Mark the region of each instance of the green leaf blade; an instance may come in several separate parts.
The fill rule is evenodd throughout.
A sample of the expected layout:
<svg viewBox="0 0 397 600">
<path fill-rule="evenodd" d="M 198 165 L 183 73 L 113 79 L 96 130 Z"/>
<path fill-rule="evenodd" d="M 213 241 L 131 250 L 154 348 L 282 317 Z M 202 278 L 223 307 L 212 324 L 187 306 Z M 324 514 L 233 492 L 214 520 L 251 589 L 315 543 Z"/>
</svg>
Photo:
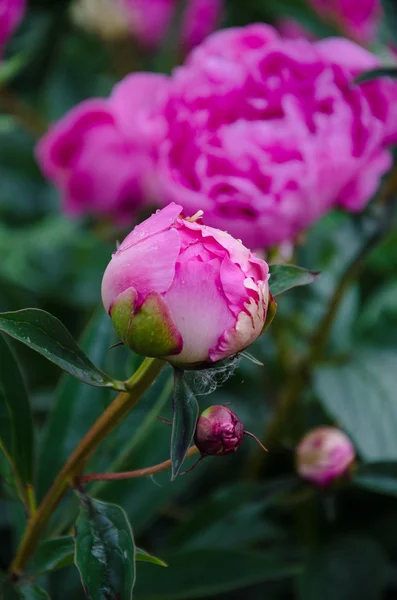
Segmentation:
<svg viewBox="0 0 397 600">
<path fill-rule="evenodd" d="M 393 0 L 381 0 L 382 7 L 384 11 L 385 15 L 385 22 L 391 37 L 392 41 L 397 42 L 397 3 Z"/>
<path fill-rule="evenodd" d="M 361 83 L 375 79 L 380 77 L 384 77 L 397 78 L 397 68 L 394 66 L 388 66 L 386 67 L 382 67 L 365 72 L 359 75 L 356 79 L 356 83 Z"/>
<path fill-rule="evenodd" d="M 397 408 L 395 400 L 395 375 L 397 368 L 397 352 L 393 349 L 361 346 L 354 348 L 350 358 L 341 364 L 317 366 L 314 373 L 314 390 L 326 410 L 351 437 L 364 460 L 374 462 L 397 460 Z"/>
<path fill-rule="evenodd" d="M 185 380 L 183 372 L 175 369 L 173 403 L 173 417 L 171 439 L 171 450 L 172 472 L 171 480 L 173 480 L 178 476 L 187 452 L 192 442 L 194 435 L 199 411 L 198 402 L 191 389 Z"/>
<path fill-rule="evenodd" d="M 208 549 L 172 553 L 166 554 L 165 558 L 169 566 L 167 569 L 158 569 L 154 578 L 152 570 L 144 564 L 139 570 L 136 587 L 136 597 L 142 600 L 184 600 L 202 598 L 214 598 L 219 594 L 223 594 L 268 581 L 275 581 L 297 575 L 300 571 L 300 564 L 276 551 L 264 553 L 231 549 L 220 551 Z"/>
<path fill-rule="evenodd" d="M 74 564 L 75 542 L 72 536 L 68 535 L 49 539 L 42 542 L 35 553 L 28 566 L 27 572 L 36 577 L 70 566 Z M 136 548 L 136 562 L 144 562 L 163 567 L 169 566 L 164 561 L 157 557 L 140 548 Z"/>
<path fill-rule="evenodd" d="M 75 546 L 73 536 L 60 536 L 62 537 L 52 538 L 41 542 L 37 550 L 27 566 L 28 573 L 36 577 L 55 570 L 68 566 L 73 565 L 74 561 L 74 554 Z"/>
<path fill-rule="evenodd" d="M 397 462 L 384 462 L 366 463 L 359 466 L 354 475 L 353 483 L 358 487 L 381 494 L 397 497 Z"/>
<path fill-rule="evenodd" d="M 0 313 L 0 330 L 38 352 L 74 377 L 89 385 L 97 387 L 108 387 L 118 389 L 123 389 L 123 385 L 97 369 L 81 350 L 72 336 L 59 320 L 47 312 L 39 309 L 24 309 L 14 312 Z"/>
<path fill-rule="evenodd" d="M 55 396 L 55 401 L 43 432 L 39 452 L 37 483 L 38 498 L 41 499 L 49 489 L 56 475 L 68 458 L 71 452 L 100 415 L 113 398 L 113 390 L 105 388 L 99 389 L 89 386 L 83 386 L 77 380 L 64 375 L 60 380 Z M 101 309 L 92 318 L 84 332 L 80 341 L 81 347 L 90 360 L 101 368 L 105 368 L 108 356 L 108 349 L 114 340 L 112 323 Z"/>
<path fill-rule="evenodd" d="M 275 264 L 269 266 L 270 272 L 270 276 L 269 283 L 270 291 L 273 296 L 276 296 L 292 288 L 309 284 L 315 281 L 320 274 L 321 273 L 310 271 L 293 265 Z"/>
<path fill-rule="evenodd" d="M 14 464 L 17 474 L 25 485 L 33 482 L 34 444 L 33 421 L 27 392 L 22 375 L 13 352 L 4 338 L 0 333 L 0 439 L 8 459 Z"/>
<path fill-rule="evenodd" d="M 20 588 L 20 597 L 24 600 L 50 600 L 49 596 L 45 590 L 34 584 L 26 584 Z"/>
<path fill-rule="evenodd" d="M 119 506 L 98 501 L 84 496 L 81 500 L 81 512 L 76 524 L 76 540 L 75 563 L 80 572 L 81 580 L 88 600 L 131 600 L 135 579 L 135 555 L 136 551 L 131 528 L 124 510 Z"/>
<path fill-rule="evenodd" d="M 386 560 L 381 548 L 375 541 L 368 537 L 360 536 L 346 536 L 334 539 L 331 543 L 316 548 L 309 556 L 302 574 L 299 580 L 297 600 L 318 600 L 322 598 L 329 600 L 351 600 L 355 598 L 362 600 L 373 600 L 381 597 L 385 582 Z"/>
<path fill-rule="evenodd" d="M 144 550 L 140 548 L 136 548 L 136 562 L 143 562 L 153 564 L 158 566 L 167 567 L 168 567 L 168 564 L 159 558 L 150 554 Z"/>
</svg>

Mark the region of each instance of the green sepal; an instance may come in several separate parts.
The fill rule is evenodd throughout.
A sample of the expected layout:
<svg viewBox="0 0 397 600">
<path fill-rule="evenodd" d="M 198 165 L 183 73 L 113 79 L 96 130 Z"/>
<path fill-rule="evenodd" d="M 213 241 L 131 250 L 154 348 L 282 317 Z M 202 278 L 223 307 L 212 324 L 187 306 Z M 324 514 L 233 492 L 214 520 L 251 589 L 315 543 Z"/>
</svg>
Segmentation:
<svg viewBox="0 0 397 600">
<path fill-rule="evenodd" d="M 175 480 L 179 473 L 189 448 L 193 440 L 199 413 L 199 406 L 196 398 L 185 378 L 184 371 L 174 367 L 173 415 L 171 441 L 171 454 L 172 470 L 171 481 Z"/>
<path fill-rule="evenodd" d="M 277 311 L 277 304 L 274 299 L 273 295 L 269 291 L 269 296 L 266 317 L 265 322 L 262 329 L 261 334 L 263 334 L 270 325 L 274 319 Z"/>
<path fill-rule="evenodd" d="M 169 309 L 165 301 L 159 293 L 149 293 L 140 308 L 136 311 L 137 294 L 135 288 L 129 288 L 119 295 L 111 311 L 111 317 L 116 330 L 124 344 L 139 354 L 152 357 L 163 357 L 180 353 L 183 346 L 182 338 L 174 323 Z"/>
<path fill-rule="evenodd" d="M 111 308 L 111 318 L 116 331 L 125 345 L 130 346 L 128 342 L 130 337 L 130 331 L 132 319 L 136 308 L 137 298 L 137 293 L 134 288 L 130 287 L 120 294 Z"/>
</svg>

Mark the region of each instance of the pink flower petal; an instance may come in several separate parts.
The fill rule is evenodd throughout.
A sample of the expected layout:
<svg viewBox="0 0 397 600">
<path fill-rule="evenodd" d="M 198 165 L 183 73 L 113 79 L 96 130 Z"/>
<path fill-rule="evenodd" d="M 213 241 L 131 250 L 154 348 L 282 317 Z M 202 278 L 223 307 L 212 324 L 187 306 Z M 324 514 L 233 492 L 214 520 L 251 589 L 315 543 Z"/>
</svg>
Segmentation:
<svg viewBox="0 0 397 600">
<path fill-rule="evenodd" d="M 176 229 L 169 229 L 148 237 L 143 235 L 135 243 L 128 246 L 128 251 L 117 251 L 114 255 L 105 272 L 102 283 L 102 299 L 105 307 L 108 312 L 116 297 L 126 289 L 132 287 L 138 291 L 140 301 L 144 300 L 145 296 L 150 292 L 165 293 L 170 287 L 174 279 L 176 262 L 180 249 L 180 240 Z"/>
<path fill-rule="evenodd" d="M 172 202 L 162 209 L 157 211 L 150 217 L 134 228 L 131 232 L 124 240 L 118 249 L 116 255 L 120 254 L 134 245 L 154 235 L 165 231 L 176 222 L 179 215 L 182 211 L 182 207 Z M 181 244 L 178 242 L 178 251 Z"/>
<path fill-rule="evenodd" d="M 183 351 L 171 360 L 175 364 L 184 362 L 191 363 L 197 363 L 209 361 L 209 349 L 218 342 L 219 333 L 233 326 L 236 319 L 229 309 L 228 304 L 218 281 L 217 270 L 209 264 L 194 260 L 177 265 L 174 282 L 164 297 L 170 309 L 174 321 L 183 338 Z"/>
</svg>

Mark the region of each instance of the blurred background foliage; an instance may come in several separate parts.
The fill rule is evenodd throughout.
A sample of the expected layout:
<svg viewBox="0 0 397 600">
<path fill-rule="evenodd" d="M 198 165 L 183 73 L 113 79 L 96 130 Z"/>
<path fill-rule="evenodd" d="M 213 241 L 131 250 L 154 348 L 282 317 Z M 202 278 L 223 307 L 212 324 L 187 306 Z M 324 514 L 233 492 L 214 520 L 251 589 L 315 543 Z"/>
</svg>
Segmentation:
<svg viewBox="0 0 397 600">
<path fill-rule="evenodd" d="M 397 225 L 391 222 L 382 242 L 366 258 L 360 276 L 348 290 L 337 313 L 325 354 L 314 366 L 294 418 L 283 433 L 283 443 L 264 456 L 248 438 L 237 455 L 204 460 L 194 471 L 170 484 L 169 473 L 146 479 L 96 483 L 89 489 L 96 498 L 121 504 L 128 513 L 138 544 L 168 562 L 168 569 L 139 562 L 135 598 L 139 600 L 215 599 L 284 600 L 362 600 L 391 599 L 397 596 Z M 42 308 L 55 314 L 81 342 L 93 362 L 116 377 L 125 378 L 132 373 L 139 359 L 123 348 L 108 349 L 116 340 L 109 320 L 100 305 L 100 281 L 118 236 L 123 236 L 104 223 L 67 219 L 60 211 L 57 191 L 42 178 L 33 156 L 36 139 L 49 124 L 86 97 L 105 96 L 123 74 L 137 69 L 169 72 L 178 58 L 171 34 L 162 50 L 146 53 L 131 41 L 108 43 L 75 27 L 69 18 L 69 0 L 30 0 L 27 17 L 7 48 L 7 56 L 18 57 L 16 73 L 0 91 L 0 311 L 15 310 L 28 306 Z M 249 430 L 263 438 L 286 381 L 304 352 L 343 271 L 364 246 L 377 220 L 376 208 L 370 205 L 364 216 L 330 213 L 309 232 L 296 251 L 294 263 L 323 273 L 314 285 L 292 291 L 280 299 L 278 316 L 270 331 L 256 342 L 251 353 L 266 365 L 262 368 L 242 358 L 232 378 L 212 394 L 200 396 L 200 406 L 228 402 Z M 74 447 L 111 400 L 114 392 L 85 387 L 21 345 L 12 343 L 23 369 L 33 407 L 37 450 L 35 480 L 39 500 Z M 156 416 L 170 417 L 170 371 L 166 371 L 133 413 L 105 440 L 86 471 L 136 469 L 168 458 L 170 431 Z M 337 423 L 353 438 L 361 464 L 351 483 L 322 492 L 299 480 L 294 469 L 294 446 L 305 431 L 317 424 Z M 332 26 L 323 22 L 300 0 L 228 0 L 222 25 L 229 26 L 259 21 L 274 22 L 285 16 L 296 18 L 318 36 L 333 34 Z M 5 478 L 1 486 L 0 513 L 0 566 L 6 570 L 25 525 L 25 516 Z M 41 578 L 53 600 L 84 598 L 76 567 L 70 566 Z M 67 533 L 76 518 L 76 501 L 68 496 L 52 520 L 48 535 Z"/>
</svg>

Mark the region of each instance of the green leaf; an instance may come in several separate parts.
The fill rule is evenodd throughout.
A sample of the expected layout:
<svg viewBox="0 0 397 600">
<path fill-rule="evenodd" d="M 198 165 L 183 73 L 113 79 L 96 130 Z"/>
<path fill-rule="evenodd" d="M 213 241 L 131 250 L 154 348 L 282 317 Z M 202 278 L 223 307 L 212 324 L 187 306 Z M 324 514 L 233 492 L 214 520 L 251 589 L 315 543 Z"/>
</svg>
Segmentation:
<svg viewBox="0 0 397 600">
<path fill-rule="evenodd" d="M 391 35 L 391 39 L 395 42 L 397 41 L 397 5 L 396 0 L 380 0 L 385 14 L 385 22 L 389 31 Z"/>
<path fill-rule="evenodd" d="M 0 333 L 0 440 L 9 459 L 14 464 L 17 475 L 24 484 L 32 483 L 33 479 L 34 449 L 33 423 L 28 396 L 20 370 L 12 351 L 4 338 Z"/>
<path fill-rule="evenodd" d="M 78 379 L 91 386 L 106 387 L 123 390 L 123 383 L 114 380 L 99 370 L 86 356 L 78 346 L 73 337 L 58 319 L 45 311 L 37 309 L 25 309 L 13 312 L 0 313 L 0 330 L 28 346 Z"/>
<path fill-rule="evenodd" d="M 19 591 L 20 591 L 20 597 L 24 600 L 50 600 L 49 596 L 45 590 L 34 584 L 28 584 L 21 587 Z"/>
<path fill-rule="evenodd" d="M 113 397 L 113 390 L 104 388 L 99 390 L 95 388 L 82 385 L 74 379 L 64 376 L 60 381 L 56 394 L 56 400 L 43 432 L 39 451 L 37 491 L 38 499 L 42 498 L 51 485 L 56 475 L 68 458 L 74 448 L 104 410 Z M 108 349 L 115 339 L 111 321 L 103 311 L 99 310 L 90 321 L 81 339 L 81 345 L 88 358 L 101 367 L 105 367 L 106 358 L 109 354 Z M 117 355 L 118 350 L 111 350 Z"/>
<path fill-rule="evenodd" d="M 386 562 L 382 552 L 380 546 L 369 538 L 362 537 L 343 537 L 326 546 L 316 549 L 309 557 L 304 571 L 299 581 L 299 587 L 298 600 L 377 600 L 381 597 L 384 586 Z"/>
<path fill-rule="evenodd" d="M 371 70 L 363 73 L 358 76 L 354 82 L 359 83 L 372 80 L 376 78 L 382 77 L 386 77 L 397 78 L 397 68 L 394 66 L 389 66 L 387 67 L 383 67 Z"/>
<path fill-rule="evenodd" d="M 269 266 L 270 272 L 270 276 L 269 283 L 270 291 L 273 296 L 276 296 L 292 288 L 309 284 L 315 281 L 320 274 L 319 272 L 313 272 L 293 265 L 275 264 Z"/>
<path fill-rule="evenodd" d="M 182 371 L 175 369 L 174 374 L 173 411 L 173 417 L 171 439 L 171 450 L 172 472 L 171 480 L 174 480 L 178 475 L 194 436 L 199 410 L 197 399 L 190 388 L 185 379 Z"/>
<path fill-rule="evenodd" d="M 168 569 L 157 570 L 154 578 L 152 570 L 144 565 L 140 567 L 134 596 L 140 600 L 186 600 L 192 598 L 214 597 L 220 594 L 225 593 L 263 582 L 282 579 L 296 575 L 300 570 L 300 565 L 296 562 L 278 554 L 276 550 L 268 553 L 257 553 L 226 549 L 221 552 L 214 550 L 187 551 L 166 555 L 166 560 L 169 565 Z"/>
<path fill-rule="evenodd" d="M 276 315 L 277 309 L 277 304 L 274 299 L 274 298 L 270 292 L 269 294 L 269 298 L 267 310 L 266 317 L 264 325 L 262 329 L 262 335 L 266 330 L 269 326 L 270 326 Z"/>
<path fill-rule="evenodd" d="M 19 592 L 16 589 L 14 585 L 13 585 L 8 581 L 4 581 L 2 584 L 1 588 L 1 592 L 0 596 L 1 600 L 20 600 L 21 597 Z"/>
<path fill-rule="evenodd" d="M 279 539 L 282 534 L 282 529 L 263 519 L 264 512 L 274 506 L 295 487 L 299 484 L 299 480 L 296 476 L 273 479 L 266 483 L 258 483 L 238 482 L 218 488 L 207 499 L 201 495 L 196 504 L 196 508 L 191 510 L 189 515 L 180 523 L 174 526 L 171 541 L 173 547 L 186 550 L 207 549 L 217 549 L 242 548 L 244 544 Z"/>
<path fill-rule="evenodd" d="M 73 565 L 74 561 L 74 554 L 75 546 L 73 536 L 62 536 L 50 539 L 41 542 L 35 554 L 29 563 L 27 569 L 28 573 L 37 576 L 68 566 Z"/>
<path fill-rule="evenodd" d="M 3 85 L 8 82 L 15 77 L 24 65 L 25 61 L 24 57 L 20 54 L 16 54 L 16 55 L 9 59 L 0 63 L 0 85 Z"/>
<path fill-rule="evenodd" d="M 365 489 L 387 495 L 397 497 L 397 462 L 378 462 L 376 463 L 368 463 L 360 465 L 356 471 L 354 476 L 353 483 L 358 486 Z"/>
<path fill-rule="evenodd" d="M 30 583 L 24 584 L 18 587 L 14 586 L 9 582 L 5 582 L 1 590 L 1 600 L 50 600 L 49 596 L 45 590 L 34 584 Z"/>
<path fill-rule="evenodd" d="M 370 348 L 356 348 L 353 352 L 351 358 L 344 363 L 333 366 L 322 366 L 317 368 L 314 375 L 314 389 L 323 405 L 340 426 L 348 432 L 363 458 L 368 461 L 376 461 L 397 460 L 397 407 L 395 399 L 395 375 L 397 371 L 397 352 L 393 350 Z"/>
<path fill-rule="evenodd" d="M 84 589 L 89 600 L 131 600 L 135 579 L 135 547 L 131 528 L 124 510 L 118 505 L 101 502 L 82 495 L 81 500 L 81 512 L 76 524 L 76 545 L 75 562 L 79 570 Z"/>
<path fill-rule="evenodd" d="M 27 572 L 36 577 L 46 573 L 70 566 L 74 564 L 75 543 L 72 536 L 63 536 L 46 540 L 40 544 L 34 556 L 28 565 Z M 168 565 L 162 560 L 140 548 L 136 548 L 136 562 L 145 562 L 164 567 Z"/>
<path fill-rule="evenodd" d="M 165 567 L 169 566 L 164 561 L 148 553 L 144 550 L 140 548 L 136 548 L 136 562 L 144 562 L 154 564 L 160 566 Z"/>
<path fill-rule="evenodd" d="M 170 428 L 159 421 L 157 416 L 170 409 L 173 384 L 171 372 L 171 367 L 167 366 L 162 372 L 134 410 L 130 412 L 116 430 L 108 436 L 87 466 L 87 472 L 112 472 L 136 469 L 163 461 L 169 448 Z M 153 494 L 153 482 L 151 478 L 119 481 L 116 486 L 112 481 L 99 481 L 92 485 L 91 492 L 93 496 L 105 501 L 118 504 L 123 498 L 123 506 L 128 507 L 128 514 L 135 525 L 134 529 L 141 531 L 168 498 L 179 490 L 187 478 L 182 478 L 171 484 L 168 472 L 159 477 L 164 481 L 161 495 Z M 68 403 L 71 404 L 66 388 L 62 403 L 63 412 L 56 410 L 57 429 L 51 434 L 52 447 L 56 447 L 57 432 L 62 437 L 62 415 L 64 416 L 67 433 L 63 442 L 63 452 L 67 452 L 67 447 L 73 448 L 76 444 L 75 437 L 86 431 L 95 419 L 95 414 L 101 410 L 100 402 L 80 402 L 81 396 L 73 397 L 73 411 L 68 412 Z M 78 513 L 78 503 L 75 497 L 70 497 L 64 503 L 62 514 L 55 514 L 50 527 L 51 535 L 60 535 L 74 524 Z M 133 354 L 122 346 L 110 352 L 110 358 L 129 370 L 130 360 L 125 366 L 123 357 L 129 358 Z M 92 331 L 90 357 L 92 352 L 100 352 L 100 346 L 106 347 L 105 338 L 98 338 L 98 345 L 95 345 L 94 322 L 89 326 Z M 46 472 L 45 465 L 40 465 L 40 470 L 47 487 L 40 486 L 41 495 L 46 492 L 52 481 Z M 85 386 L 78 386 L 75 380 L 67 378 L 81 390 L 105 394 L 114 393 L 105 389 L 98 390 Z M 103 335 L 111 324 L 108 319 L 102 321 Z M 52 463 L 51 473 L 57 464 L 50 451 Z M 45 457 L 45 443 L 43 443 L 42 456 Z M 107 401 L 104 397 L 102 404 Z"/>
</svg>

